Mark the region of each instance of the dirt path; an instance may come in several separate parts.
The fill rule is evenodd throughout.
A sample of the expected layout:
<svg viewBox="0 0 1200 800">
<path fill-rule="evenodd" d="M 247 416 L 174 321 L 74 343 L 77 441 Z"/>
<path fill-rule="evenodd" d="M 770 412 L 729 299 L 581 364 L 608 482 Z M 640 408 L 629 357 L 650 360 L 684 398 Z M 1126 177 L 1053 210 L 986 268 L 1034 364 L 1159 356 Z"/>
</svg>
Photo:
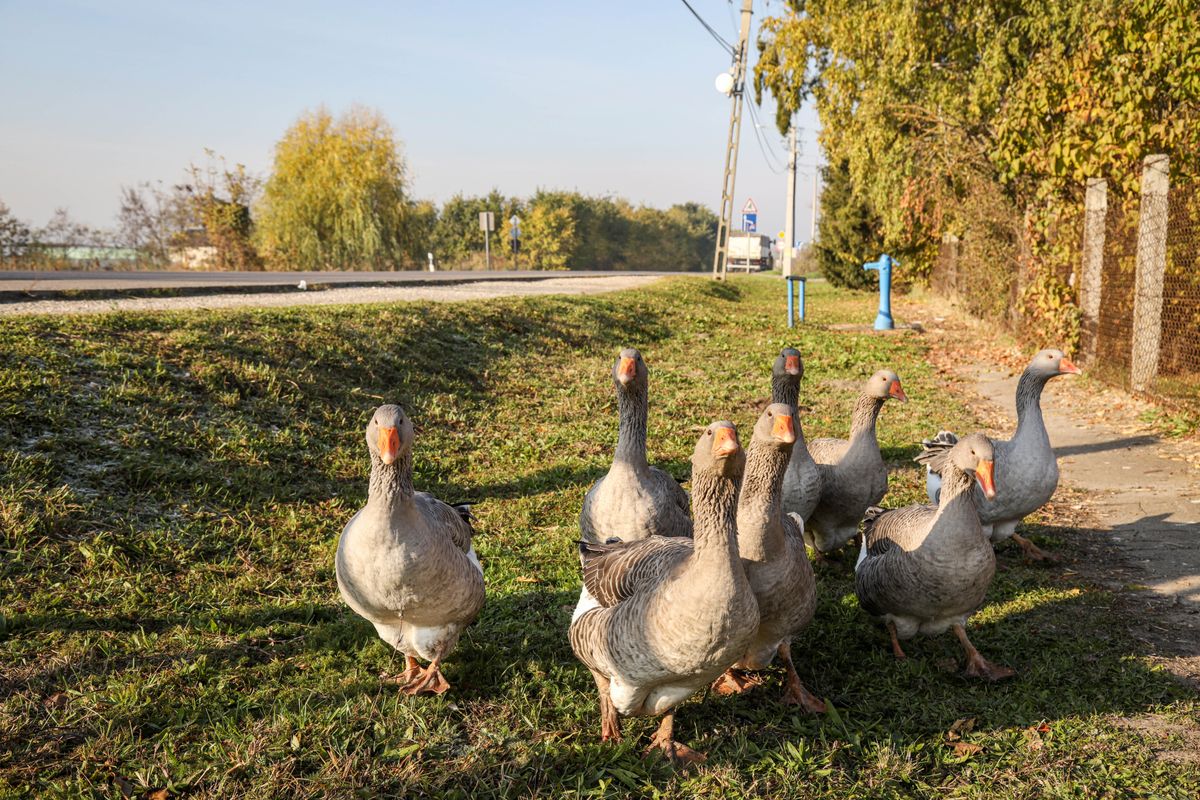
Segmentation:
<svg viewBox="0 0 1200 800">
<path fill-rule="evenodd" d="M 1138 623 L 1136 634 L 1171 662 L 1172 670 L 1194 680 L 1200 677 L 1200 440 L 1162 438 L 1147 420 L 1156 410 L 1152 405 L 1095 381 L 1067 377 L 1051 381 L 1043 395 L 1042 407 L 1047 428 L 1060 465 L 1060 489 L 1055 502 L 1065 502 L 1090 523 L 1089 564 L 1071 564 L 1114 591 L 1125 592 Z M 950 388 L 978 398 L 977 412 L 991 433 L 1007 436 L 1015 427 L 1015 389 L 1029 355 L 1006 343 L 984 324 L 964 318 L 942 301 L 925 298 L 901 304 L 906 321 L 919 321 L 933 342 L 931 357 Z"/>
<path fill-rule="evenodd" d="M 565 295 L 585 295 L 641 287 L 660 279 L 656 276 L 616 274 L 602 277 L 566 277 L 532 281 L 513 281 L 499 280 L 448 285 L 344 287 L 325 288 L 318 291 L 301 291 L 219 294 L 179 297 L 142 297 L 101 299 L 45 300 L 0 304 L 0 317 L 27 314 L 82 314 L 118 311 L 146 311 L 260 307 L 272 307 L 380 303 L 404 301 L 454 301 L 488 299 L 500 297 L 556 294 Z"/>
</svg>

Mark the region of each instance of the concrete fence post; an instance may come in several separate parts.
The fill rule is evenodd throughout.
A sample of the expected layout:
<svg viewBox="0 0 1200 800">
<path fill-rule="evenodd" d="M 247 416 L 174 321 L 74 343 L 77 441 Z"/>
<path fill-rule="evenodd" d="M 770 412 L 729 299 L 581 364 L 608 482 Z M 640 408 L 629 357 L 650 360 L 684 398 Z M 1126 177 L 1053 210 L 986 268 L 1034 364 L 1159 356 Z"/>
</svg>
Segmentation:
<svg viewBox="0 0 1200 800">
<path fill-rule="evenodd" d="M 1086 188 L 1084 225 L 1082 247 L 1081 279 L 1079 288 L 1082 317 L 1082 359 L 1086 364 L 1095 361 L 1100 334 L 1099 317 L 1102 301 L 1102 279 L 1107 213 L 1107 180 L 1094 178 L 1088 180 Z"/>
<path fill-rule="evenodd" d="M 1131 361 L 1131 385 L 1134 390 L 1147 392 L 1156 375 L 1159 357 L 1168 214 L 1169 162 L 1167 154 L 1146 156 L 1143 163 L 1136 266 L 1136 276 Z"/>
</svg>

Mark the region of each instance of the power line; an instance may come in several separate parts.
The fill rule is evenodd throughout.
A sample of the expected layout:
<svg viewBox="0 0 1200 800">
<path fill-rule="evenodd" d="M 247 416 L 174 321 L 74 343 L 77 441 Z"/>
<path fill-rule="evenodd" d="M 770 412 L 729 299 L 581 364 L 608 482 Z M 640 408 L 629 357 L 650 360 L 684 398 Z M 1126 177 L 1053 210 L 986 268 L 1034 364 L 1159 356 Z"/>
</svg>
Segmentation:
<svg viewBox="0 0 1200 800">
<path fill-rule="evenodd" d="M 748 106 L 754 127 L 756 139 L 760 150 L 769 169 L 776 174 L 783 174 L 784 170 L 784 166 L 780 165 L 779 156 L 774 152 L 761 129 L 762 127 L 758 118 L 754 103 L 750 103 Z"/>
<path fill-rule="evenodd" d="M 687 0 L 680 0 L 685 6 L 708 33 L 733 57 L 735 50 L 734 46 L 726 40 L 706 21 L 700 15 Z"/>
</svg>

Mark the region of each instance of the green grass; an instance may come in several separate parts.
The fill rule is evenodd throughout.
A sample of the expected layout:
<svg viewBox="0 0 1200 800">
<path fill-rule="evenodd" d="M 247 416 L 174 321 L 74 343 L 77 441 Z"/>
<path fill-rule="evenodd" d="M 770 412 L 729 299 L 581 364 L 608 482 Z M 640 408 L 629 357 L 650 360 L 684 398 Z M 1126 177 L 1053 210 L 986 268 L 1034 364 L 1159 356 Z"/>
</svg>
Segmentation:
<svg viewBox="0 0 1200 800">
<path fill-rule="evenodd" d="M 1001 686 L 967 681 L 952 637 L 914 641 L 904 664 L 892 661 L 883 633 L 856 607 L 848 561 L 820 569 L 818 617 L 794 647 L 801 675 L 836 711 L 816 719 L 776 706 L 779 676 L 746 697 L 694 699 L 680 708 L 676 736 L 710 755 L 704 767 L 684 773 L 640 753 L 653 722 L 629 719 L 621 746 L 600 745 L 594 685 L 568 648 L 566 630 L 579 583 L 573 542 L 582 494 L 606 468 L 617 426 L 609 369 L 620 346 L 638 345 L 651 368 L 650 457 L 683 478 L 697 431 L 717 417 L 749 425 L 767 391 L 769 363 L 786 343 L 805 353 L 806 435 L 843 434 L 857 384 L 882 365 L 897 369 L 912 402 L 886 406 L 879 427 L 884 453 L 895 464 L 889 506 L 922 497 L 915 442 L 942 426 L 966 430 L 973 420 L 965 402 L 941 391 L 918 336 L 826 332 L 821 324 L 872 319 L 874 298 L 810 286 L 810 324 L 792 334 L 783 325 L 782 286 L 753 276 L 720 285 L 701 279 L 674 278 L 647 290 L 590 297 L 280 310 L 9 319 L 0 329 L 0 796 L 136 795 L 160 787 L 191 797 L 557 796 L 970 797 L 1190 797 L 1200 790 L 1195 766 L 1157 761 L 1146 742 L 1117 722 L 1132 714 L 1195 715 L 1196 698 L 1152 666 L 1115 620 L 1116 598 L 1061 570 L 1025 567 L 1008 552 L 973 630 L 980 650 L 1021 673 Z M 441 698 L 406 698 L 377 678 L 400 670 L 401 659 L 339 601 L 332 561 L 340 528 L 365 499 L 367 463 L 362 432 L 371 409 L 383 401 L 401 402 L 417 422 L 416 483 L 449 501 L 475 500 L 489 602 L 445 667 L 454 690 Z M 1044 518 L 1034 536 L 1070 552 L 1073 533 Z"/>
</svg>

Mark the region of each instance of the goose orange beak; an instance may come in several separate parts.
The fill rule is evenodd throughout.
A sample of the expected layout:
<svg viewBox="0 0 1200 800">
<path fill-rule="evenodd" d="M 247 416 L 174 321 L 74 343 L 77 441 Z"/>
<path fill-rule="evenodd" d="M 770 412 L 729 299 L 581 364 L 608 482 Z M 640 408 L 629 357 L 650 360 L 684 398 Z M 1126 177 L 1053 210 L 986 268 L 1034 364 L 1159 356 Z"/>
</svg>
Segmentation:
<svg viewBox="0 0 1200 800">
<path fill-rule="evenodd" d="M 985 496 L 988 500 L 993 500 L 996 495 L 994 480 L 994 462 L 989 460 L 984 461 L 980 461 L 976 469 L 976 477 L 982 489 Z"/>
<path fill-rule="evenodd" d="M 789 415 L 777 415 L 773 425 L 772 434 L 774 438 L 785 443 L 794 443 L 796 440 L 793 418 Z"/>
<path fill-rule="evenodd" d="M 785 371 L 791 375 L 798 375 L 800 372 L 800 358 L 797 356 L 785 356 Z"/>
<path fill-rule="evenodd" d="M 617 377 L 622 385 L 626 385 L 636 377 L 636 366 L 635 359 L 627 357 L 621 357 L 617 372 Z"/>
<path fill-rule="evenodd" d="M 378 444 L 381 459 L 385 465 L 390 465 L 395 461 L 398 455 L 399 445 L 399 435 L 397 429 L 393 427 L 382 427 L 379 429 Z"/>
<path fill-rule="evenodd" d="M 889 396 L 902 402 L 907 402 L 908 398 L 902 388 L 899 380 L 893 381 L 889 389 Z"/>
<path fill-rule="evenodd" d="M 1082 373 L 1081 369 L 1068 359 L 1064 358 L 1060 361 L 1059 374 L 1068 374 L 1081 375 Z"/>
<path fill-rule="evenodd" d="M 740 449 L 740 444 L 738 440 L 736 432 L 733 428 L 720 427 L 715 430 L 712 452 L 715 457 L 726 457 L 737 453 Z"/>
</svg>

